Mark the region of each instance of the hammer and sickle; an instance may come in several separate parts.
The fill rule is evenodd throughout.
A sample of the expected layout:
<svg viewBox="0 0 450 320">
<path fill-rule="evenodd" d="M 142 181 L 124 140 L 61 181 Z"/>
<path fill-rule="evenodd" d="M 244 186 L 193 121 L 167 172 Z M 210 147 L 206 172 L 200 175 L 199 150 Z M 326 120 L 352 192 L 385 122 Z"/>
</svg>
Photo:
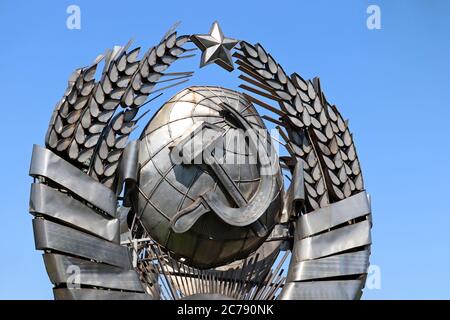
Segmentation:
<svg viewBox="0 0 450 320">
<path fill-rule="evenodd" d="M 203 214 L 212 212 L 229 225 L 241 227 L 250 225 L 259 237 L 265 237 L 269 231 L 259 219 L 266 211 L 278 192 L 276 184 L 277 172 L 274 168 L 276 161 L 270 157 L 267 139 L 257 134 L 251 125 L 241 114 L 228 104 L 222 103 L 225 119 L 245 130 L 249 137 L 249 149 L 257 154 L 257 160 L 260 167 L 260 180 L 257 190 L 250 201 L 246 199 L 221 162 L 217 155 L 212 151 L 225 134 L 225 130 L 208 122 L 203 122 L 192 130 L 188 135 L 175 142 L 171 149 L 172 156 L 182 157 L 183 163 L 195 163 L 199 160 L 203 160 L 212 170 L 217 178 L 233 201 L 236 207 L 232 207 L 222 202 L 213 190 L 208 191 L 187 207 L 177 212 L 170 224 L 173 231 L 177 233 L 182 233 L 188 231 Z"/>
</svg>

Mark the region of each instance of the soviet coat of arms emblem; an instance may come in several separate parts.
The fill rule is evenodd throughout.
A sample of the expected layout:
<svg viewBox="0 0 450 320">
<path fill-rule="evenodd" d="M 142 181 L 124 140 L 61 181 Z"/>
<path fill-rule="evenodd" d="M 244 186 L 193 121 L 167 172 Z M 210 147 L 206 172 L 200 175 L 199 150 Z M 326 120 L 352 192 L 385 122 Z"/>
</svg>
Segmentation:
<svg viewBox="0 0 450 320">
<path fill-rule="evenodd" d="M 318 78 L 306 80 L 296 73 L 289 75 L 261 45 L 226 37 L 216 21 L 208 34 L 178 35 L 173 27 L 162 40 L 139 58 L 140 48 L 130 49 L 130 44 L 112 49 L 97 58 L 91 66 L 78 69 L 70 76 L 68 88 L 54 110 L 45 139 L 45 148 L 35 144 L 29 173 L 34 179 L 31 189 L 30 202 L 36 248 L 44 251 L 44 262 L 57 299 L 357 299 L 361 296 L 369 263 L 370 247 L 371 211 L 352 135 L 337 108 L 325 98 Z M 186 87 L 165 102 L 154 114 L 136 140 L 128 139 L 142 117 L 141 111 L 154 103 L 154 98 L 173 86 L 185 84 L 195 73 L 172 70 L 178 60 L 192 57 L 199 49 L 201 53 L 200 67 L 215 63 L 227 71 L 240 70 L 241 91 L 207 85 Z M 268 123 L 279 132 L 279 141 L 268 130 Z M 94 75 L 101 63 L 104 67 L 98 80 Z"/>
</svg>

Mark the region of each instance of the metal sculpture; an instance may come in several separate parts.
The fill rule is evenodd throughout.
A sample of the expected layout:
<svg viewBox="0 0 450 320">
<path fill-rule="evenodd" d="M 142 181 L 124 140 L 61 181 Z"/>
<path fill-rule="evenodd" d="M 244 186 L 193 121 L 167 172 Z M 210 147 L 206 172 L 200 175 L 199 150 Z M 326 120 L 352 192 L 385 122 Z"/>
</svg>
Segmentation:
<svg viewBox="0 0 450 320">
<path fill-rule="evenodd" d="M 307 81 L 295 73 L 288 77 L 283 69 L 261 45 L 226 38 L 216 21 L 208 35 L 178 35 L 173 28 L 138 61 L 140 48 L 129 50 L 130 44 L 109 51 L 95 60 L 92 66 L 77 69 L 70 78 L 68 88 L 52 114 L 44 147 L 34 145 L 30 173 L 34 180 L 31 188 L 30 203 L 36 248 L 44 251 L 44 261 L 56 299 L 354 299 L 361 297 L 369 261 L 371 218 L 370 202 L 364 189 L 360 165 L 348 124 L 324 96 L 318 78 Z M 192 43 L 202 51 L 201 66 L 215 63 L 229 71 L 234 70 L 233 57 L 240 73 L 242 93 L 218 87 L 188 87 L 166 102 L 147 125 L 137 141 L 126 141 L 141 117 L 137 115 L 142 107 L 161 95 L 164 90 L 187 82 L 194 72 L 165 72 L 176 60 L 194 57 Z M 271 138 L 262 119 L 275 123 L 287 155 L 279 156 L 274 150 Z M 93 78 L 102 59 L 105 65 L 99 80 Z M 254 105 L 258 105 L 276 116 L 259 115 Z M 233 155 L 244 161 L 226 163 L 227 155 Z M 229 142 L 235 139 L 243 143 L 229 147 Z M 240 137 L 241 132 L 257 133 L 244 138 Z M 282 267 L 290 256 L 287 274 Z"/>
</svg>

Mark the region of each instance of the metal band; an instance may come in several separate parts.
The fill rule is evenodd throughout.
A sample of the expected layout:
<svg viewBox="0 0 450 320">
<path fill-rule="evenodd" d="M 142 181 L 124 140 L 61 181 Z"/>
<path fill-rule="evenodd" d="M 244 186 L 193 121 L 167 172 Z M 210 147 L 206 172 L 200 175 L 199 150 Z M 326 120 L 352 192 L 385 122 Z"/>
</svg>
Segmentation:
<svg viewBox="0 0 450 320">
<path fill-rule="evenodd" d="M 35 243 L 36 249 L 44 250 L 45 249 L 53 250 L 106 263 L 127 269 L 131 269 L 131 265 L 129 253 L 127 248 L 98 238 L 94 236 L 45 220 L 37 218 L 33 220 L 33 226 L 35 238 Z"/>
<path fill-rule="evenodd" d="M 322 234 L 296 241 L 294 244 L 293 253 L 293 259 L 300 261 L 315 259 L 337 253 L 354 248 L 370 244 L 371 240 L 370 231 L 371 225 L 370 221 L 366 220 L 358 223 L 353 224 Z"/>
<path fill-rule="evenodd" d="M 291 282 L 286 284 L 280 296 L 280 299 L 287 300 L 346 300 L 359 299 L 364 282 L 360 280 L 345 280 L 340 281 L 325 281 L 303 282 Z"/>
<path fill-rule="evenodd" d="M 295 281 L 301 281 L 326 278 L 350 275 L 365 274 L 369 264 L 369 260 L 368 262 L 370 252 L 366 250 L 363 251 L 360 251 L 332 256 L 315 260 L 303 261 L 296 263 L 292 260 L 292 266 L 287 280 L 288 282 Z"/>
<path fill-rule="evenodd" d="M 119 243 L 119 229 L 120 223 L 118 219 L 106 219 L 92 209 L 81 202 L 46 185 L 42 184 L 32 184 L 30 196 L 29 212 L 33 214 L 40 214 L 54 218 L 77 228 L 113 242 Z"/>
<path fill-rule="evenodd" d="M 150 295 L 142 293 L 127 292 L 119 291 L 104 290 L 92 289 L 78 289 L 58 288 L 53 289 L 54 296 L 56 300 L 152 300 L 152 297 Z"/>
<path fill-rule="evenodd" d="M 364 191 L 343 200 L 332 204 L 328 206 L 307 214 L 300 216 L 297 225 L 297 233 L 300 238 L 304 238 L 318 233 L 359 217 L 370 214 L 371 210 L 366 191 Z"/>
<path fill-rule="evenodd" d="M 304 164 L 301 159 L 296 162 L 292 176 L 292 180 L 290 185 L 284 197 L 283 216 L 283 220 L 281 221 L 287 222 L 292 215 L 295 214 L 295 210 L 298 205 L 304 202 L 305 198 L 304 179 Z"/>
<path fill-rule="evenodd" d="M 79 169 L 75 167 L 49 150 L 34 144 L 31 164 L 29 174 L 34 177 L 41 176 L 53 181 L 79 196 L 98 208 L 104 211 L 115 218 L 117 203 L 116 195 L 111 190 L 84 173 Z"/>
<path fill-rule="evenodd" d="M 124 150 L 121 158 L 118 173 L 117 195 L 118 193 L 119 195 L 122 190 L 123 185 L 125 184 L 125 195 L 130 187 L 135 185 L 138 180 L 138 163 L 139 145 L 138 141 L 134 140 L 128 143 Z"/>
<path fill-rule="evenodd" d="M 138 175 L 138 159 L 139 145 L 138 141 L 134 140 L 130 141 L 124 150 L 121 161 L 120 165 L 120 169 L 119 173 L 121 178 L 123 181 L 130 180 L 136 182 Z"/>
<path fill-rule="evenodd" d="M 85 285 L 108 288 L 140 292 L 144 292 L 142 285 L 137 274 L 134 270 L 126 270 L 116 267 L 108 265 L 57 254 L 47 254 L 49 253 L 43 255 L 45 265 L 51 282 L 55 284 L 68 283 L 72 283 L 70 278 L 73 274 L 73 267 L 77 268 L 79 273 L 78 284 Z"/>
</svg>

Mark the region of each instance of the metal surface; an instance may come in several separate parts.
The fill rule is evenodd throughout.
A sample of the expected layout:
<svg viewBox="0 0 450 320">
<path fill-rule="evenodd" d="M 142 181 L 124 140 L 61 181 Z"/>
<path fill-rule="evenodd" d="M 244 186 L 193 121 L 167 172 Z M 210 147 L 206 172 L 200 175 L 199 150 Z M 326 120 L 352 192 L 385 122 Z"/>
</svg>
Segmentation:
<svg viewBox="0 0 450 320">
<path fill-rule="evenodd" d="M 243 73 L 240 78 L 255 86 L 241 85 L 240 87 L 250 93 L 247 98 L 276 115 L 276 119 L 268 117 L 265 118 L 276 123 L 289 156 L 281 159 L 285 167 L 292 172 L 298 160 L 304 160 L 305 202 L 304 212 L 311 212 L 335 202 L 340 201 L 364 190 L 362 177 L 359 162 L 348 126 L 334 105 L 330 104 L 326 99 L 322 91 L 319 79 L 305 80 L 295 73 L 288 77 L 283 69 L 265 49 L 259 44 L 253 45 L 241 40 L 239 51 L 234 54 L 237 59 L 238 69 Z M 279 105 L 279 109 L 255 97 L 255 95 L 267 98 Z"/>
<path fill-rule="evenodd" d="M 52 283 L 60 285 L 65 284 L 74 285 L 74 281 L 74 276 L 79 275 L 78 281 L 75 285 L 92 286 L 120 290 L 124 290 L 138 292 L 144 292 L 141 282 L 135 270 L 118 268 L 110 265 L 98 263 L 90 261 L 58 254 L 44 254 L 43 256 L 48 275 Z"/>
<path fill-rule="evenodd" d="M 129 249 L 123 246 L 106 241 L 85 233 L 48 221 L 37 218 L 33 220 L 33 228 L 35 236 L 35 243 L 36 249 L 45 250 L 50 250 L 64 253 L 98 261 L 127 269 L 131 268 L 129 253 Z"/>
<path fill-rule="evenodd" d="M 256 299 L 274 298 L 274 289 L 282 287 L 285 281 L 284 270 L 281 268 L 289 253 L 285 253 L 282 257 L 277 257 L 280 251 L 280 241 L 267 241 L 255 252 L 245 259 L 214 269 L 199 269 L 186 265 L 170 255 L 161 255 L 161 248 L 151 240 L 147 240 L 146 244 L 140 252 L 145 256 L 139 263 L 139 268 L 147 270 L 146 275 L 160 274 L 162 278 L 160 294 L 163 299 L 186 299 L 190 296 L 220 295 L 235 299 Z M 159 264 L 151 264 L 151 257 L 155 257 Z"/>
<path fill-rule="evenodd" d="M 110 189 L 101 184 L 49 150 L 34 144 L 33 149 L 31 164 L 29 172 L 30 176 L 37 177 L 43 177 L 52 181 L 72 192 L 76 195 L 86 200 L 91 204 L 107 213 L 114 218 L 116 211 L 116 196 Z"/>
<path fill-rule="evenodd" d="M 300 216 L 297 225 L 297 231 L 300 238 L 302 238 L 310 236 L 352 220 L 370 214 L 371 212 L 370 206 L 366 192 L 364 191 L 343 200 L 332 204 L 326 207 L 321 208 L 312 213 Z"/>
<path fill-rule="evenodd" d="M 371 244 L 370 232 L 371 225 L 370 221 L 365 221 L 356 223 L 334 230 L 322 234 L 299 240 L 294 243 L 293 256 L 297 261 L 309 260 L 341 252 L 347 250 Z"/>
<path fill-rule="evenodd" d="M 34 183 L 31 186 L 29 212 L 35 215 L 43 215 L 50 218 L 58 220 L 73 227 L 100 237 L 118 244 L 119 240 L 119 219 L 109 219 L 101 215 L 86 205 L 70 196 L 43 184 L 38 184 Z"/>
<path fill-rule="evenodd" d="M 312 280 L 353 275 L 359 275 L 365 273 L 369 265 L 368 260 L 370 252 L 367 250 L 362 251 L 352 252 L 322 258 L 314 260 L 299 261 L 301 262 L 292 261 L 292 267 L 290 270 L 287 281 L 289 282 L 298 281 Z"/>
<path fill-rule="evenodd" d="M 125 147 L 120 163 L 118 175 L 119 181 L 119 186 L 122 186 L 123 184 L 130 183 L 134 184 L 137 183 L 138 177 L 138 165 L 139 143 L 136 141 L 132 141 Z M 118 191 L 120 193 L 121 189 L 120 187 Z"/>
<path fill-rule="evenodd" d="M 203 35 L 198 34 L 191 36 L 191 40 L 202 50 L 202 54 L 200 67 L 203 67 L 209 64 L 215 63 L 219 65 L 228 71 L 232 71 L 234 68 L 232 59 L 230 51 L 238 42 L 237 40 L 225 37 L 217 21 L 212 24 L 209 34 Z"/>
<path fill-rule="evenodd" d="M 259 182 L 258 189 L 252 197 L 251 202 L 244 198 L 240 201 L 235 202 L 238 208 L 226 206 L 220 201 L 215 192 L 208 191 L 203 197 L 210 207 L 222 220 L 231 225 L 236 226 L 246 226 L 256 222 L 267 210 L 272 202 L 279 196 L 281 189 L 277 184 L 277 175 L 280 170 L 277 162 L 271 162 L 272 158 L 268 155 L 275 152 L 269 147 L 267 147 L 267 136 L 255 135 L 249 135 L 249 152 L 257 155 L 257 161 L 260 166 L 259 173 Z M 239 122 L 241 126 L 246 132 L 254 129 L 249 121 L 227 103 L 220 104 Z M 221 176 L 226 175 L 225 170 L 221 170 L 219 174 L 215 169 L 216 175 Z M 236 188 L 231 187 L 224 183 L 227 190 L 235 190 Z M 232 180 L 230 179 L 221 178 L 220 181 L 227 180 Z M 240 198 L 236 196 L 235 201 Z"/>
<path fill-rule="evenodd" d="M 139 47 L 128 51 L 131 41 L 124 46 L 116 46 L 95 60 L 92 66 L 77 69 L 70 78 L 65 94 L 55 108 L 46 137 L 46 147 L 72 163 L 106 186 L 112 189 L 116 189 L 116 174 L 120 159 L 130 133 L 134 130 L 139 119 L 138 112 L 149 96 L 185 82 L 191 77 L 192 72 L 185 72 L 173 74 L 165 71 L 169 66 L 178 60 L 195 56 L 191 54 L 183 54 L 191 50 L 183 47 L 189 40 L 189 36 L 177 36 L 176 30 L 170 29 L 159 43 L 145 52 L 141 60 L 138 59 L 140 51 Z M 104 66 L 99 79 L 95 79 L 97 67 L 104 60 Z M 157 95 L 148 101 L 152 101 Z"/>
<path fill-rule="evenodd" d="M 139 48 L 128 51 L 131 42 L 123 46 L 117 46 L 97 58 L 91 66 L 77 69 L 71 76 L 64 96 L 56 106 L 51 119 L 45 141 L 47 149 L 35 146 L 30 173 L 41 185 L 32 189 L 30 211 L 40 218 L 33 223 L 37 246 L 47 251 L 80 256 L 125 267 L 126 277 L 130 277 L 131 263 L 127 247 L 111 243 L 105 240 L 117 241 L 116 219 L 101 219 L 98 215 L 108 214 L 115 217 L 118 203 L 114 194 L 120 194 L 123 182 L 129 183 L 136 179 L 133 155 L 136 151 L 131 143 L 124 152 L 128 136 L 136 127 L 138 111 L 149 95 L 183 83 L 191 76 L 192 72 L 163 73 L 176 60 L 193 56 L 182 54 L 193 49 L 182 48 L 189 40 L 189 36 L 178 36 L 174 30 L 170 30 L 157 45 L 149 49 L 139 62 Z M 95 286 L 74 291 L 62 288 L 55 289 L 55 298 L 84 299 L 130 299 L 149 298 L 149 294 L 126 293 L 107 291 Z M 91 280 L 95 278 L 114 283 L 108 276 L 111 270 L 99 264 L 87 275 Z M 98 65 L 104 61 L 104 67 L 99 80 L 94 79 Z M 83 230 L 104 238 L 100 239 L 74 229 Z M 130 212 L 129 208 L 124 211 L 121 206 L 117 212 Z M 123 230 L 125 216 L 120 216 Z M 46 221 L 41 218 L 50 219 L 55 222 Z M 51 267 L 52 261 L 45 261 Z M 65 226 L 54 224 L 63 222 Z M 124 109 L 118 112 L 119 105 Z M 82 283 L 89 287 L 93 284 Z M 157 291 L 154 296 L 160 298 Z"/>
<path fill-rule="evenodd" d="M 35 178 L 30 197 L 30 212 L 36 217 L 33 221 L 36 248 L 46 251 L 44 261 L 51 281 L 55 284 L 54 295 L 56 299 L 308 299 L 357 299 L 361 296 L 369 263 L 372 216 L 352 135 L 337 107 L 326 100 L 318 77 L 308 81 L 295 73 L 287 75 L 281 65 L 260 45 L 226 38 L 216 21 L 207 35 L 177 35 L 174 26 L 165 34 L 159 43 L 149 49 L 139 59 L 140 48 L 130 49 L 131 41 L 123 46 L 117 46 L 95 59 L 92 65 L 77 69 L 70 77 L 66 91 L 54 110 L 45 139 L 46 148 L 34 146 L 30 174 Z M 202 50 L 201 67 L 214 63 L 229 71 L 233 70 L 233 56 L 240 72 L 242 93 L 218 87 L 197 87 L 183 90 L 165 104 L 145 127 L 139 141 L 128 142 L 129 136 L 145 113 L 139 116 L 140 109 L 157 98 L 169 88 L 185 83 L 193 75 L 192 71 L 166 71 L 176 60 L 194 57 L 192 43 Z M 225 152 L 241 160 L 257 155 L 257 164 L 223 163 L 220 153 L 204 152 L 220 141 L 213 133 L 210 141 L 202 141 L 198 153 L 187 154 L 190 163 L 175 164 L 170 153 L 186 132 L 193 132 L 198 122 L 219 127 L 226 144 Z M 230 146 L 239 129 L 263 129 L 253 142 L 270 141 L 264 151 Z M 280 134 L 281 158 L 274 152 L 263 119 L 274 123 Z M 80 274 L 74 284 L 67 271 L 72 267 L 79 267 Z M 95 79 L 99 64 L 104 64 L 99 79 Z M 261 117 L 254 105 L 268 111 Z M 290 255 L 289 270 L 284 270 L 283 265 Z M 269 168 L 257 165 L 268 160 Z M 284 194 L 284 184 L 290 186 Z M 286 179 L 282 182 L 281 169 Z"/>
<path fill-rule="evenodd" d="M 364 189 L 361 171 L 352 136 L 348 127 L 348 122 L 344 121 L 336 107 L 327 101 L 322 91 L 319 79 L 305 80 L 296 73 L 288 76 L 283 69 L 260 44 L 253 45 L 241 40 L 239 51 L 234 54 L 238 68 L 242 73 L 240 78 L 251 85 L 242 84 L 240 87 L 249 93 L 246 97 L 275 116 L 265 115 L 265 119 L 276 124 L 288 156 L 281 158 L 282 167 L 288 171 L 293 180 L 291 186 L 298 182 L 298 163 L 302 161 L 303 171 L 301 177 L 304 182 L 304 203 L 299 206 L 294 205 L 289 188 L 285 199 L 290 202 L 284 204 L 283 221 L 298 216 L 297 227 L 294 233 L 293 254 L 288 273 L 288 281 L 280 294 L 279 299 L 327 298 L 352 299 L 360 298 L 365 279 L 365 274 L 368 264 L 368 256 L 360 261 L 360 273 L 347 280 L 319 282 L 296 282 L 292 279 L 303 278 L 302 261 L 339 253 L 352 248 L 362 251 L 367 250 L 371 242 L 370 236 L 371 218 Z M 318 269 L 315 277 L 319 278 L 326 277 L 330 270 L 326 269 Z M 256 97 L 258 96 L 278 104 L 278 108 Z"/>
</svg>

